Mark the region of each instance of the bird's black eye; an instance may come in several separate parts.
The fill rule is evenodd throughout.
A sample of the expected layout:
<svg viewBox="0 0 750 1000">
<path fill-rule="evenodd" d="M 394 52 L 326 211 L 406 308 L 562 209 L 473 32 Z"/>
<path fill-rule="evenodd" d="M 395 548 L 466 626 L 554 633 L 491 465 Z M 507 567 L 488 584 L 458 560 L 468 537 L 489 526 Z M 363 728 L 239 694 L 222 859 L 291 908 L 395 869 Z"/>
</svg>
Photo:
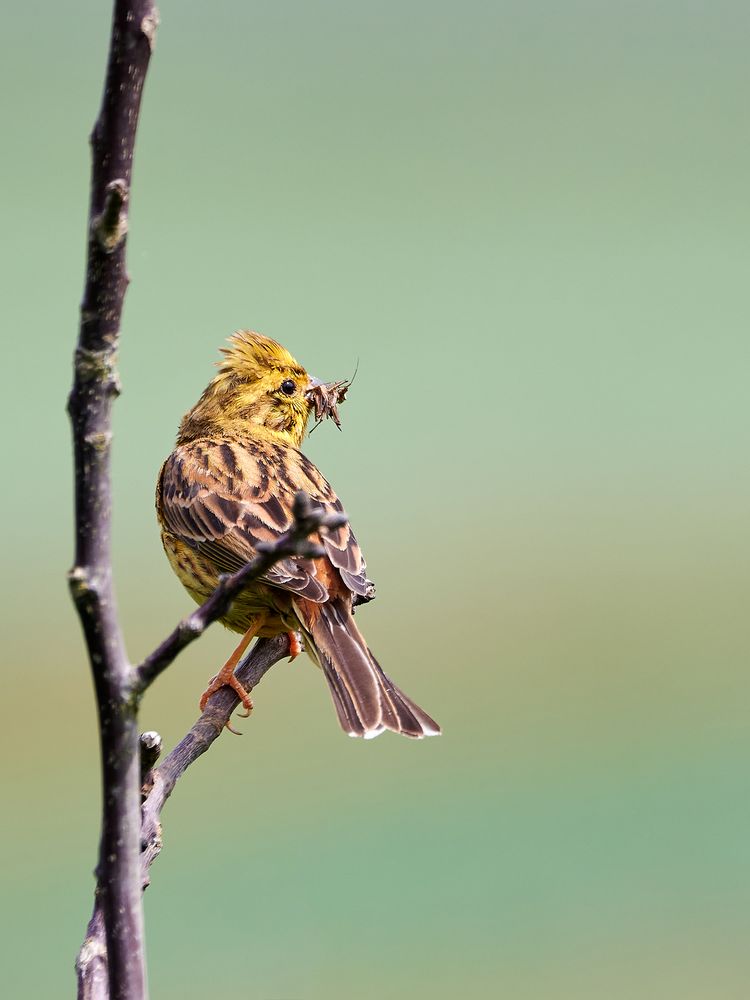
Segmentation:
<svg viewBox="0 0 750 1000">
<path fill-rule="evenodd" d="M 296 390 L 296 383 L 291 379 L 285 379 L 281 384 L 280 388 L 283 393 L 289 396 L 293 395 Z"/>
</svg>

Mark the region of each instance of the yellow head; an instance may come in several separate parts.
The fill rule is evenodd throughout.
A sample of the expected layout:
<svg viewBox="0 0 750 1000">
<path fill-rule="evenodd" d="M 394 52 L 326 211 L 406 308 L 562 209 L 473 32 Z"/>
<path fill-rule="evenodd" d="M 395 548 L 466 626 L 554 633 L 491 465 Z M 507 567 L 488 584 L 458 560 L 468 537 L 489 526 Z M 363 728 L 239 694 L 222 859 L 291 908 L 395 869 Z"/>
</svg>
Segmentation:
<svg viewBox="0 0 750 1000">
<path fill-rule="evenodd" d="M 206 389 L 198 402 L 184 417 L 179 428 L 178 444 L 201 437 L 214 437 L 229 433 L 259 435 L 298 447 L 302 440 L 312 408 L 310 393 L 322 383 L 309 377 L 304 368 L 277 342 L 259 333 L 241 330 L 229 338 L 229 347 L 221 349 L 225 357 L 218 363 L 219 372 Z"/>
</svg>

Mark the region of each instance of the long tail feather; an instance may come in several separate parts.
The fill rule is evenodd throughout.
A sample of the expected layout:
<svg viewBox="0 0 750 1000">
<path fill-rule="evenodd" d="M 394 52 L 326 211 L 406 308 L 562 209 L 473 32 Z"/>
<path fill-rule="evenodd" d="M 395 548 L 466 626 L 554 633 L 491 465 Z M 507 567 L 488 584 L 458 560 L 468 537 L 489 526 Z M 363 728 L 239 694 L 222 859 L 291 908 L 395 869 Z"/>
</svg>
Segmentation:
<svg viewBox="0 0 750 1000">
<path fill-rule="evenodd" d="M 298 609 L 309 653 L 321 668 L 328 683 L 342 729 L 353 737 L 373 738 L 387 729 L 414 738 L 441 734 L 440 726 L 401 691 L 385 674 L 367 646 L 346 603 L 340 600 L 329 600 L 320 609 L 314 620 L 306 622 L 303 608 Z"/>
</svg>

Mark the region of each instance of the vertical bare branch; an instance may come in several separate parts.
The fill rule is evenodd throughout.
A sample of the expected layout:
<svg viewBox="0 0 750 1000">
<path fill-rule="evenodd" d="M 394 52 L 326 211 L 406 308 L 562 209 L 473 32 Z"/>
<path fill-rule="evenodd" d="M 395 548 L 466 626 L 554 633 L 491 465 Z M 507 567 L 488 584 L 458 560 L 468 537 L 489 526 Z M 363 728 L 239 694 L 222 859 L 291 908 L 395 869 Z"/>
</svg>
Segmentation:
<svg viewBox="0 0 750 1000">
<path fill-rule="evenodd" d="M 87 266 L 78 342 L 74 362 L 74 380 L 68 406 L 72 424 L 75 467 L 76 546 L 74 565 L 69 574 L 70 589 L 84 629 L 99 711 L 103 796 L 102 828 L 97 879 L 97 896 L 106 936 L 106 956 L 88 966 L 96 971 L 96 982 L 79 984 L 80 995 L 142 1000 L 146 995 L 140 880 L 140 788 L 136 700 L 133 694 L 134 672 L 127 659 L 118 619 L 111 574 L 110 535 L 111 486 L 110 479 L 111 405 L 119 391 L 116 358 L 123 302 L 128 282 L 125 260 L 128 208 L 133 154 L 143 86 L 159 18 L 153 0 L 115 0 L 103 102 L 91 136 L 92 164 Z M 108 995 L 97 992 L 108 977 Z"/>
</svg>

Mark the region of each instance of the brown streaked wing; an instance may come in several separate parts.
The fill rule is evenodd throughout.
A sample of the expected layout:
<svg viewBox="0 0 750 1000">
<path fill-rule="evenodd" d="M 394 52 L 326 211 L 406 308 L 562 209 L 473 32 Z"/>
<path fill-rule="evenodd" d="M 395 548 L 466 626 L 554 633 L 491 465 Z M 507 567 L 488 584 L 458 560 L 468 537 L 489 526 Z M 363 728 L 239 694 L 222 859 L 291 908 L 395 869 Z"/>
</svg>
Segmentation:
<svg viewBox="0 0 750 1000">
<path fill-rule="evenodd" d="M 161 479 L 161 514 L 168 530 L 211 560 L 220 572 L 234 573 L 256 555 L 258 542 L 273 543 L 291 524 L 291 515 L 278 493 L 285 494 L 271 464 L 278 456 L 268 454 L 267 447 L 262 442 L 252 452 L 232 441 L 209 442 L 200 440 L 178 448 L 164 464 Z M 290 558 L 278 562 L 265 576 L 268 582 L 295 592 L 315 602 L 326 601 L 329 592 L 316 577 L 315 563 L 309 559 Z"/>
<path fill-rule="evenodd" d="M 239 569 L 256 554 L 258 542 L 272 542 L 290 527 L 292 502 L 296 490 L 303 489 L 321 506 L 341 511 L 341 505 L 333 490 L 311 462 L 294 449 L 260 441 L 248 443 L 229 440 L 217 442 L 199 440 L 180 447 L 165 461 L 160 482 L 160 506 L 163 519 L 168 530 L 212 560 L 220 571 L 230 573 Z M 281 560 L 264 577 L 271 584 L 296 593 L 318 603 L 328 599 L 328 590 L 317 576 L 315 561 L 298 557 Z M 348 525 L 321 540 L 331 561 L 339 570 L 346 585 L 358 596 L 371 586 L 364 575 L 364 560 Z"/>
</svg>

